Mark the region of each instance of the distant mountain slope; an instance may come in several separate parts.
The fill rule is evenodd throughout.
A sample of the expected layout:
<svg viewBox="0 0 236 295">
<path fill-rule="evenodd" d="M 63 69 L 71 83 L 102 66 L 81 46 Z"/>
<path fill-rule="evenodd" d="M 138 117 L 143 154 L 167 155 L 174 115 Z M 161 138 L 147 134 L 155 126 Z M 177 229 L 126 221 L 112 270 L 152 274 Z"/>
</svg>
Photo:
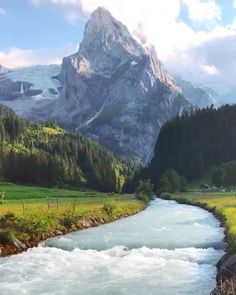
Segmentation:
<svg viewBox="0 0 236 295">
<path fill-rule="evenodd" d="M 216 100 L 214 95 L 213 95 L 209 92 L 203 88 L 196 86 L 195 86 L 189 81 L 187 81 L 177 77 L 175 77 L 175 80 L 181 88 L 184 96 L 192 105 L 197 107 L 202 108 L 208 107 L 217 103 L 217 100 Z"/>
</svg>

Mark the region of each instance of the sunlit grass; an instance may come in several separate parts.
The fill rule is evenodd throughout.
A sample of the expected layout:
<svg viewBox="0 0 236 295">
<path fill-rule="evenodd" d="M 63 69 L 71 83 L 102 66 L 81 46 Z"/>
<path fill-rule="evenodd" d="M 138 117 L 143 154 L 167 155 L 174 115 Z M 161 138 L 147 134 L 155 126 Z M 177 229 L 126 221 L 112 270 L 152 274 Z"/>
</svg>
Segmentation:
<svg viewBox="0 0 236 295">
<path fill-rule="evenodd" d="M 54 135 L 63 134 L 63 130 L 58 128 L 56 129 L 57 128 L 44 127 L 42 128 L 44 132 L 50 135 Z"/>
<path fill-rule="evenodd" d="M 88 210 L 92 210 L 98 208 L 109 198 L 111 198 L 120 203 L 125 205 L 126 204 L 133 200 L 134 196 L 122 194 L 123 195 L 115 194 L 110 196 L 106 193 L 99 192 L 87 190 L 86 189 L 80 190 L 74 190 L 54 188 L 49 188 L 33 186 L 28 186 L 18 185 L 10 183 L 0 182 L 0 192 L 5 192 L 5 200 L 3 204 L 0 204 L 0 216 L 8 212 L 20 215 L 24 213 L 28 213 L 30 212 L 35 214 L 39 211 L 44 212 L 48 212 L 48 202 L 48 198 L 53 199 L 52 206 L 50 206 L 49 210 L 53 212 L 56 211 L 64 211 L 70 209 L 76 209 L 84 212 Z M 58 198 L 58 210 L 56 204 L 56 198 Z"/>
<path fill-rule="evenodd" d="M 89 210 L 93 210 L 101 207 L 102 205 L 109 197 L 104 194 L 104 196 L 98 197 L 60 198 L 58 200 L 58 207 L 55 199 L 52 204 L 50 201 L 50 206 L 48 209 L 48 203 L 47 199 L 27 199 L 23 204 L 23 201 L 18 199 L 16 200 L 7 201 L 3 204 L 0 205 L 0 216 L 8 212 L 11 212 L 15 214 L 20 215 L 28 213 L 46 212 L 50 211 L 51 212 L 63 212 L 67 210 L 72 210 L 76 209 L 77 211 L 84 212 Z M 115 200 L 121 205 L 124 206 L 128 204 L 133 201 L 133 195 L 115 195 L 111 198 Z"/>
</svg>

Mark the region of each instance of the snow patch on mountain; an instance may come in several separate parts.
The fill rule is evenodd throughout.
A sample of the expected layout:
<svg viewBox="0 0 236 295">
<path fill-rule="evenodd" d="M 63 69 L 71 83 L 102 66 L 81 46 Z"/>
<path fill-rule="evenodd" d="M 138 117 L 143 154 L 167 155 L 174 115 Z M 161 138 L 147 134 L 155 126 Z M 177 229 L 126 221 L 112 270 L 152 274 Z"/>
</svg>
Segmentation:
<svg viewBox="0 0 236 295">
<path fill-rule="evenodd" d="M 36 66 L 28 67 L 13 69 L 14 70 L 9 70 L 3 74 L 0 78 L 1 82 L 3 80 L 9 79 L 13 82 L 21 82 L 20 91 L 21 94 L 24 94 L 23 83 L 26 82 L 32 85 L 30 90 L 41 90 L 41 94 L 31 95 L 35 99 L 48 99 L 52 98 L 53 99 L 58 97 L 60 84 L 58 80 L 54 78 L 60 73 L 61 66 L 57 65 L 46 65 L 48 66 L 41 65 Z"/>
</svg>

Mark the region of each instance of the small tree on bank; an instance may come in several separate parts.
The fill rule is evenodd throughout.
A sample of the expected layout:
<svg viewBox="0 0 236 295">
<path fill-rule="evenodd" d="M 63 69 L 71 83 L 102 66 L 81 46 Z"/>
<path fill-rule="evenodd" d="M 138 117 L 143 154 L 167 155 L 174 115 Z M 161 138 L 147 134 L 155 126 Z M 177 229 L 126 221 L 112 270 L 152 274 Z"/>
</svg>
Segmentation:
<svg viewBox="0 0 236 295">
<path fill-rule="evenodd" d="M 145 202 L 146 203 L 147 203 L 152 199 L 153 193 L 153 184 L 151 184 L 150 180 L 140 180 L 137 188 L 136 189 L 136 197 L 137 199 Z"/>
<path fill-rule="evenodd" d="M 173 169 L 169 169 L 161 176 L 159 184 L 159 193 L 167 192 L 172 193 L 183 191 L 187 190 L 186 189 L 186 179 L 182 176 L 181 176 Z"/>
<path fill-rule="evenodd" d="M 223 168 L 221 167 L 218 168 L 213 172 L 211 176 L 211 180 L 212 184 L 213 184 L 219 187 L 224 185 L 225 183 L 225 172 Z"/>
<path fill-rule="evenodd" d="M 211 176 L 211 183 L 219 187 L 221 186 L 228 187 L 235 187 L 236 185 L 236 161 L 231 161 L 222 164 L 214 170 Z"/>
</svg>

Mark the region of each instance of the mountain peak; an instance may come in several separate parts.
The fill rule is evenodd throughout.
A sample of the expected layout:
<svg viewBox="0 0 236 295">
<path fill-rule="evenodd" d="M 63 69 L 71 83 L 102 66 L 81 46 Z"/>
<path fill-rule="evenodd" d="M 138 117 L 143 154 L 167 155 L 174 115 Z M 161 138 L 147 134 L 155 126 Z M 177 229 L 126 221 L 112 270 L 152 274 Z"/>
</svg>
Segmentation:
<svg viewBox="0 0 236 295">
<path fill-rule="evenodd" d="M 113 18 L 111 14 L 108 10 L 103 7 L 99 7 L 91 14 L 90 21 L 92 21 L 98 23 L 105 23 L 110 22 Z"/>
<path fill-rule="evenodd" d="M 92 13 L 90 18 L 86 25 L 83 41 L 81 42 L 79 50 L 77 54 L 72 56 L 75 67 L 79 72 L 83 72 L 87 75 L 94 73 L 100 74 L 104 76 L 110 76 L 114 71 L 121 64 L 135 57 L 145 54 L 145 50 L 134 38 L 128 30 L 127 27 L 113 17 L 109 11 L 104 8 L 99 7 Z"/>
<path fill-rule="evenodd" d="M 105 30 L 111 32 L 119 30 L 127 30 L 127 28 L 120 22 L 114 18 L 110 12 L 106 9 L 102 7 L 98 7 L 91 15 L 89 20 L 86 26 L 85 33 L 86 34 L 84 35 L 97 33 L 100 30 Z"/>
</svg>

